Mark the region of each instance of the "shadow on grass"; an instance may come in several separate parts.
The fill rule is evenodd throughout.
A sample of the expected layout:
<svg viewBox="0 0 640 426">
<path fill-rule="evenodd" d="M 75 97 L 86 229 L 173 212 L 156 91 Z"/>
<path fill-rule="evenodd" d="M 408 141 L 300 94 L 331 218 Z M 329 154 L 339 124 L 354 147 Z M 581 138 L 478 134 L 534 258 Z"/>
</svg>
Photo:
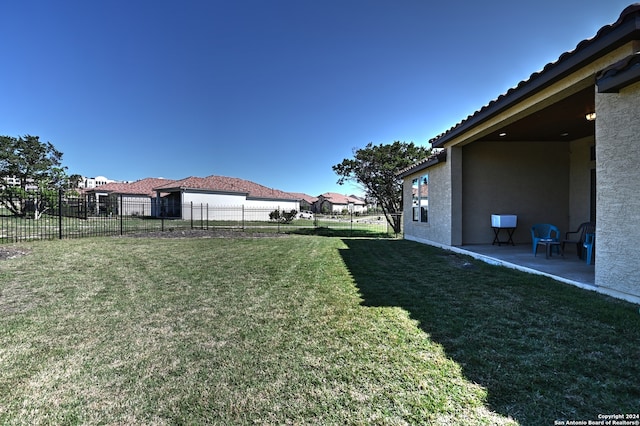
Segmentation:
<svg viewBox="0 0 640 426">
<path fill-rule="evenodd" d="M 364 306 L 393 306 L 405 309 L 431 339 L 443 346 L 448 356 L 460 365 L 466 378 L 487 388 L 489 408 L 500 414 L 514 418 L 522 424 L 553 424 L 554 420 L 598 420 L 598 414 L 637 413 L 640 402 L 640 319 L 637 306 L 538 276 L 486 264 L 468 257 L 406 240 L 343 239 L 347 247 L 341 254 L 361 293 Z"/>
</svg>

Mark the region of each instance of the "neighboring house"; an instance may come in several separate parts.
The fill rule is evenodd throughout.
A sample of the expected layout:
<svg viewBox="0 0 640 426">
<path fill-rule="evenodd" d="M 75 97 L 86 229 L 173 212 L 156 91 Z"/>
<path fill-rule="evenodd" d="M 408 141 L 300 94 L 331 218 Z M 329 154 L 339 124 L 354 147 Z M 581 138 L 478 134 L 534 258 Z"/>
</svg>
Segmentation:
<svg viewBox="0 0 640 426">
<path fill-rule="evenodd" d="M 283 211 L 300 210 L 300 202 L 294 195 L 279 190 L 266 187 L 253 182 L 237 178 L 218 176 L 190 177 L 163 185 L 156 186 L 155 191 L 168 194 L 163 200 L 162 215 L 169 217 L 178 217 L 186 220 L 194 218 L 194 210 L 198 220 L 205 213 L 204 220 L 224 220 L 230 218 L 228 213 L 233 208 L 245 208 L 252 213 L 246 220 L 269 220 L 269 213 L 276 209 Z M 233 211 L 233 219 L 240 217 Z M 229 208 L 226 212 L 223 207 Z M 215 206 L 219 209 L 209 208 Z"/>
<path fill-rule="evenodd" d="M 640 4 L 634 4 L 624 10 L 617 21 L 600 29 L 593 38 L 583 41 L 572 51 L 562 54 L 556 62 L 551 63 L 446 132 L 429 140 L 437 154 L 400 172 L 404 182 L 404 234 L 407 239 L 446 247 L 490 243 L 494 236 L 489 222 L 491 214 L 517 214 L 518 225 L 513 238 L 520 243 L 531 242 L 530 227 L 537 222 L 553 223 L 564 232 L 576 229 L 581 222 L 596 221 L 596 248 L 595 283 L 597 290 L 640 303 L 640 251 L 637 246 L 640 239 L 640 110 Z"/>
<path fill-rule="evenodd" d="M 156 208 L 158 204 L 156 198 L 158 195 L 154 188 L 174 182 L 172 180 L 160 178 L 146 178 L 130 183 L 114 182 L 108 183 L 104 183 L 95 188 L 84 190 L 87 195 L 89 215 L 102 215 L 115 214 L 145 216 L 158 216 L 160 212 Z"/>
<path fill-rule="evenodd" d="M 116 183 L 118 182 L 112 179 L 109 179 L 103 176 L 98 176 L 90 178 L 86 177 L 83 177 L 82 181 L 79 182 L 79 187 L 89 189 L 96 188 L 103 185 L 111 183 Z"/>
<path fill-rule="evenodd" d="M 300 211 L 310 211 L 314 212 L 314 204 L 317 200 L 317 198 L 304 193 L 290 193 L 293 197 L 299 200 Z"/>
<path fill-rule="evenodd" d="M 361 202 L 363 207 L 362 208 L 361 212 L 370 212 L 370 211 L 375 209 L 375 207 L 370 201 L 363 197 L 356 195 L 352 194 L 348 196 L 349 198 L 357 200 Z"/>
<path fill-rule="evenodd" d="M 333 214 L 331 213 L 341 214 L 345 211 L 358 214 L 366 212 L 365 202 L 361 199 L 336 193 L 327 192 L 319 196 L 315 204 L 315 211 L 321 213 L 326 213 Z"/>
</svg>

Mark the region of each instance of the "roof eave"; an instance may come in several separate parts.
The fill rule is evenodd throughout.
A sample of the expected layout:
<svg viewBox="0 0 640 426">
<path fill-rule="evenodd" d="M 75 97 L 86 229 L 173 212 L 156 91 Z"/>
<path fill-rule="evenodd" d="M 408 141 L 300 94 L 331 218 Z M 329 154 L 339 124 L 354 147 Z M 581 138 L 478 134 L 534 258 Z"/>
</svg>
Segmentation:
<svg viewBox="0 0 640 426">
<path fill-rule="evenodd" d="M 176 192 L 181 191 L 184 189 L 181 187 L 167 187 L 162 186 L 158 187 L 152 188 L 152 191 L 157 192 Z"/>
<path fill-rule="evenodd" d="M 208 188 L 181 188 L 182 191 L 186 192 L 199 193 L 203 193 L 223 195 L 241 195 L 248 196 L 250 193 L 246 191 L 235 191 L 218 189 Z"/>
<path fill-rule="evenodd" d="M 398 178 L 404 178 L 408 176 L 443 162 L 446 162 L 447 153 L 446 149 L 441 151 L 429 157 L 423 161 L 415 164 L 397 173 Z"/>
<path fill-rule="evenodd" d="M 117 192 L 113 192 L 112 194 L 125 196 L 136 197 L 148 197 L 151 196 L 147 193 L 133 193 Z"/>
<path fill-rule="evenodd" d="M 283 198 L 271 197 L 249 196 L 251 195 L 247 196 L 247 200 L 262 201 L 278 201 L 295 202 L 300 201 L 297 199 Z"/>
<path fill-rule="evenodd" d="M 597 76 L 596 81 L 597 88 L 599 93 L 618 93 L 621 89 L 639 81 L 640 81 L 640 53 L 637 53 L 628 57 L 608 69 L 603 71 Z"/>
<path fill-rule="evenodd" d="M 638 9 L 637 5 L 630 7 L 621 14 L 621 22 L 610 27 L 603 27 L 593 39 L 582 41 L 574 51 L 565 53 L 555 62 L 546 65 L 544 69 L 538 73 L 534 73 L 528 80 L 521 82 L 515 87 L 453 128 L 441 135 L 434 138 L 429 141 L 434 148 L 442 147 L 448 142 L 459 136 L 521 101 L 577 70 L 597 57 L 602 56 L 633 40 L 640 39 L 640 16 L 631 16 Z M 628 12 L 630 16 L 624 16 Z"/>
</svg>

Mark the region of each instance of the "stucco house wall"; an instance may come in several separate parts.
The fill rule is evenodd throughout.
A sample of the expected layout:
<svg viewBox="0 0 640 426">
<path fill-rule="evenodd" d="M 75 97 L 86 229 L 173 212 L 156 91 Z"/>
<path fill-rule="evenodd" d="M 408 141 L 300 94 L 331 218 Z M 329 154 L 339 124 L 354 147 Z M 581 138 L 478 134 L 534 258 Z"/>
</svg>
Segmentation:
<svg viewBox="0 0 640 426">
<path fill-rule="evenodd" d="M 242 206 L 246 200 L 246 195 L 242 194 L 210 193 L 190 191 L 182 191 L 181 219 L 186 220 L 242 220 Z"/>
<path fill-rule="evenodd" d="M 341 214 L 345 211 L 350 211 L 351 209 L 353 213 L 363 214 L 362 213 L 366 212 L 365 206 L 358 204 L 340 204 L 332 203 L 328 200 L 324 200 L 320 205 L 320 212 L 327 212 L 335 214 Z"/>
<path fill-rule="evenodd" d="M 487 244 L 493 241 L 494 235 L 491 225 L 491 214 L 514 214 L 518 216 L 517 228 L 513 236 L 514 241 L 521 243 L 531 241 L 530 227 L 536 223 L 552 223 L 559 227 L 562 233 L 568 231 L 569 163 L 569 142 L 496 142 L 475 142 L 463 147 L 463 171 L 462 196 L 464 201 L 462 209 L 463 244 Z"/>
<path fill-rule="evenodd" d="M 152 201 L 151 197 L 147 196 L 129 196 L 125 194 L 121 194 L 120 197 L 122 197 L 122 210 L 121 214 L 128 216 L 151 216 L 153 212 L 152 209 Z"/>
<path fill-rule="evenodd" d="M 332 214 L 339 214 L 348 207 L 346 204 L 341 204 L 333 203 L 327 199 L 319 201 L 319 211 L 323 213 Z"/>
<path fill-rule="evenodd" d="M 443 162 L 411 174 L 403 179 L 403 206 L 404 216 L 403 221 L 405 238 L 416 241 L 435 243 L 441 245 L 451 245 L 452 226 L 451 203 L 451 162 Z M 429 205 L 428 222 L 422 222 L 418 219 L 413 221 L 412 208 L 412 181 L 427 173 L 429 177 Z"/>
<path fill-rule="evenodd" d="M 315 202 L 315 211 L 319 213 L 332 214 L 341 214 L 346 211 L 358 214 L 366 213 L 366 207 L 364 202 L 355 198 L 336 193 L 324 193 L 319 196 Z"/>
<path fill-rule="evenodd" d="M 249 198 L 244 194 L 238 193 L 234 194 L 226 193 L 209 193 L 184 191 L 182 197 L 183 204 L 182 211 L 182 219 L 187 220 L 192 219 L 192 213 L 194 218 L 208 220 L 242 220 L 244 210 L 244 220 L 269 220 L 269 213 L 277 209 L 281 211 L 289 211 L 294 210 L 299 211 L 299 200 L 255 199 Z M 193 214 L 190 208 L 193 202 Z"/>
<path fill-rule="evenodd" d="M 533 224 L 542 222 L 553 223 L 560 227 L 562 233 L 576 229 L 579 224 L 589 220 L 590 196 L 590 169 L 596 165 L 590 158 L 593 141 L 591 137 L 569 142 L 516 142 L 506 143 L 498 141 L 472 143 L 463 147 L 450 147 L 447 161 L 406 176 L 403 181 L 405 221 L 405 235 L 407 239 L 422 240 L 448 245 L 490 244 L 494 236 L 490 223 L 491 214 L 518 214 L 518 225 L 513 240 L 520 244 L 531 241 L 530 229 Z M 411 219 L 411 181 L 428 172 L 430 179 L 430 222 L 426 224 Z M 454 238 L 460 232 L 460 239 Z"/>
<path fill-rule="evenodd" d="M 188 204 L 193 203 L 194 205 L 229 206 L 240 206 L 246 203 L 246 194 L 237 194 L 194 192 L 184 191 L 182 197 L 182 204 Z"/>
<path fill-rule="evenodd" d="M 246 199 L 245 207 L 249 208 L 262 209 L 276 209 L 278 208 L 282 211 L 289 211 L 293 210 L 300 211 L 299 200 L 268 200 L 250 199 Z"/>
<path fill-rule="evenodd" d="M 638 245 L 640 235 L 640 83 L 636 83 L 616 93 L 596 93 L 596 118 L 597 195 L 596 264 L 607 267 L 596 267 L 596 283 L 601 286 L 636 295 L 640 294 L 640 251 Z"/>
</svg>

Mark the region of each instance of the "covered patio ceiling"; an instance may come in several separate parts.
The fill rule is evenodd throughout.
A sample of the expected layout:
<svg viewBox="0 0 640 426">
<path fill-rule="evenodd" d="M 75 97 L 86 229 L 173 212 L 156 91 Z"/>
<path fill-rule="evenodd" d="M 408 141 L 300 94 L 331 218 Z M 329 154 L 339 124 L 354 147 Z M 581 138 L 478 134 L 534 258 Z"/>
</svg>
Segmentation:
<svg viewBox="0 0 640 426">
<path fill-rule="evenodd" d="M 585 118 L 586 114 L 595 111 L 595 100 L 594 87 L 590 86 L 578 92 L 543 109 L 476 140 L 483 141 L 569 141 L 595 135 L 595 121 L 589 121 Z"/>
</svg>

